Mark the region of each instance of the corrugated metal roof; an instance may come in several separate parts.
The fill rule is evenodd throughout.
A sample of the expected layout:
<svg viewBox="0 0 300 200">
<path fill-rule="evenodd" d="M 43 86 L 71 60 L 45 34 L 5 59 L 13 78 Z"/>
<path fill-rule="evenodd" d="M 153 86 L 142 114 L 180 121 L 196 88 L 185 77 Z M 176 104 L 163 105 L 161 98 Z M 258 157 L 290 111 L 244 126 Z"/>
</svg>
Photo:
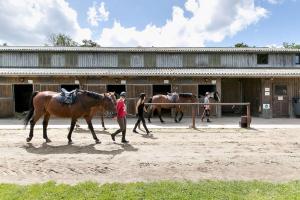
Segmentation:
<svg viewBox="0 0 300 200">
<path fill-rule="evenodd" d="M 189 77 L 300 77 L 300 68 L 283 68 L 277 69 L 255 68 L 257 69 L 249 68 L 183 68 L 119 68 L 0 68 L 0 75 L 3 76 L 109 76 L 114 77 L 133 76 L 131 77 L 145 76 L 156 77 L 154 76 L 176 77 L 180 77 L 184 76 Z"/>
<path fill-rule="evenodd" d="M 273 48 L 268 48 L 264 47 L 258 48 L 251 48 L 253 47 L 245 48 L 223 47 L 63 47 L 41 46 L 0 46 L 0 52 L 7 51 L 11 51 L 10 52 L 14 51 L 35 52 L 42 52 L 46 51 L 53 52 L 155 52 L 178 53 L 187 53 L 191 52 L 195 53 L 199 52 L 200 53 L 207 53 L 211 52 L 218 53 L 236 53 L 242 52 L 249 53 L 260 53 L 258 52 L 267 53 L 300 53 L 300 49 Z"/>
</svg>

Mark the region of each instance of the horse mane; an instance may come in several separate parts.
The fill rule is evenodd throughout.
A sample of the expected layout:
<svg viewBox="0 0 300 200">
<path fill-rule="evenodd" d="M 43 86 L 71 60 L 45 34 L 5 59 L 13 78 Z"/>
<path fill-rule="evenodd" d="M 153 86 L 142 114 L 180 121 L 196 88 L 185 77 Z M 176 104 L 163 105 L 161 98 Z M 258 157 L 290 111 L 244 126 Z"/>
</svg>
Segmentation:
<svg viewBox="0 0 300 200">
<path fill-rule="evenodd" d="M 81 92 L 82 92 L 88 96 L 98 100 L 99 99 L 101 99 L 101 95 L 95 92 L 90 91 L 86 90 L 81 90 Z"/>
</svg>

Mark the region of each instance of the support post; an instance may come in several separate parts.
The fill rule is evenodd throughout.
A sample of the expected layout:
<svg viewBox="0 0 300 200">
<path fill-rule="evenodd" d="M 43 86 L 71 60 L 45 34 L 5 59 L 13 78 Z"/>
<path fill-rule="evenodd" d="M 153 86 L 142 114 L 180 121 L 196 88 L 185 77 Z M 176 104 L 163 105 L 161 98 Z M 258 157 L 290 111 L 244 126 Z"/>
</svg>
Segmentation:
<svg viewBox="0 0 300 200">
<path fill-rule="evenodd" d="M 195 129 L 196 128 L 195 123 L 195 107 L 193 104 L 192 109 L 192 128 Z"/>
<path fill-rule="evenodd" d="M 250 110 L 250 104 L 251 103 L 247 104 L 247 128 L 250 128 L 251 119 Z"/>
</svg>

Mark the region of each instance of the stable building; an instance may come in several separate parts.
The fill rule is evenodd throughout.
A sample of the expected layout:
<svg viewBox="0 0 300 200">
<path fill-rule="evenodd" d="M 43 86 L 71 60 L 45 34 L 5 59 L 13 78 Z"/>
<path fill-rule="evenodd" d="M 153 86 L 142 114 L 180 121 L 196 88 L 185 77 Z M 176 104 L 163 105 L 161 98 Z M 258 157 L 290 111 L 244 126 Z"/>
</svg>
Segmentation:
<svg viewBox="0 0 300 200">
<path fill-rule="evenodd" d="M 296 49 L 272 48 L 158 48 L 154 47 L 118 48 L 94 47 L 12 47 L 2 46 L 0 50 L 0 117 L 7 117 L 12 116 L 17 112 L 25 112 L 28 108 L 28 104 L 32 92 L 50 90 L 59 92 L 62 87 L 68 90 L 77 88 L 90 90 L 101 93 L 108 91 L 119 93 L 126 90 L 128 96 L 127 100 L 128 112 L 134 115 L 135 105 L 140 92 L 145 92 L 149 98 L 156 94 L 165 94 L 169 92 L 192 93 L 198 96 L 199 100 L 204 96 L 205 92 L 211 92 L 218 91 L 222 102 L 234 103 L 251 102 L 251 115 L 267 118 L 278 117 L 296 117 L 293 107 L 295 103 L 295 98 L 300 97 L 300 50 Z M 239 115 L 244 112 L 243 108 L 237 109 L 230 106 L 215 106 L 212 113 L 218 117 L 230 115 Z M 185 115 L 191 115 L 191 107 L 185 107 Z"/>
</svg>

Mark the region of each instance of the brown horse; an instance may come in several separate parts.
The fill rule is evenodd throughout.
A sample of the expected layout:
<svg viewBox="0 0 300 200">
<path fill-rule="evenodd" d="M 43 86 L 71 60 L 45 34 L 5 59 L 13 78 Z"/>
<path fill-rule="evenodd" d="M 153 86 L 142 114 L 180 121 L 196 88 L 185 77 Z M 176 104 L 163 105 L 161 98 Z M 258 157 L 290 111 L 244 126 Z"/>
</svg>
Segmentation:
<svg viewBox="0 0 300 200">
<path fill-rule="evenodd" d="M 191 93 L 181 93 L 179 94 L 175 92 L 171 93 L 168 93 L 168 95 L 161 95 L 161 94 L 153 96 L 150 100 L 149 103 L 197 103 L 197 97 Z M 151 122 L 150 118 L 151 118 L 153 112 L 156 110 L 158 111 L 158 115 L 161 122 L 162 123 L 164 123 L 164 121 L 161 116 L 161 110 L 162 108 L 166 109 L 170 109 L 175 108 L 176 110 L 174 119 L 176 123 L 180 122 L 183 117 L 183 112 L 180 105 L 150 105 L 148 108 L 148 120 L 150 124 Z M 179 118 L 177 118 L 178 114 L 179 112 L 180 114 Z"/>
<path fill-rule="evenodd" d="M 171 93 L 166 94 L 168 95 L 163 95 L 161 94 L 155 95 L 150 99 L 149 103 L 197 103 L 198 101 L 196 97 L 196 96 L 191 93 L 178 93 L 175 92 Z M 152 105 L 148 107 L 148 119 L 149 123 L 152 123 L 150 119 L 154 111 L 157 110 L 159 119 L 161 123 L 165 123 L 161 116 L 161 108 L 168 109 L 176 108 L 175 117 L 174 119 L 176 123 L 180 122 L 183 117 L 183 113 L 180 105 Z M 220 100 L 218 92 L 216 91 L 217 92 L 212 92 L 210 93 L 210 97 L 214 99 L 215 101 L 219 102 Z M 179 112 L 180 116 L 178 117 L 177 118 Z"/>
<path fill-rule="evenodd" d="M 104 122 L 104 118 L 105 114 L 107 117 L 106 113 L 107 113 L 107 108 L 103 105 L 102 104 L 98 106 L 93 108 L 92 111 L 92 115 L 94 116 L 97 112 L 100 113 L 101 124 L 104 130 L 108 130 L 107 129 L 105 126 Z M 110 97 L 111 96 L 114 100 L 116 103 L 116 99 L 115 92 L 108 92 L 107 95 L 108 93 Z M 109 113 L 107 114 L 109 115 L 111 114 Z"/>
<path fill-rule="evenodd" d="M 115 96 L 110 94 L 100 94 L 84 90 L 75 90 L 76 98 L 73 104 L 65 104 L 60 102 L 61 95 L 60 93 L 52 92 L 53 91 L 33 92 L 30 103 L 30 109 L 24 120 L 25 127 L 30 120 L 30 131 L 28 139 L 27 137 L 27 142 L 30 142 L 33 137 L 33 133 L 34 127 L 37 121 L 44 115 L 43 126 L 43 137 L 47 142 L 51 142 L 47 135 L 47 127 L 50 115 L 54 115 L 58 117 L 71 118 L 71 124 L 69 132 L 67 137 L 70 145 L 72 142 L 71 136 L 75 125 L 78 118 L 84 117 L 96 143 L 100 143 L 100 142 L 95 133 L 91 122 L 94 112 L 92 112 L 95 107 L 103 106 L 107 111 L 112 112 L 115 116 L 116 110 L 115 106 L 116 102 Z"/>
</svg>

